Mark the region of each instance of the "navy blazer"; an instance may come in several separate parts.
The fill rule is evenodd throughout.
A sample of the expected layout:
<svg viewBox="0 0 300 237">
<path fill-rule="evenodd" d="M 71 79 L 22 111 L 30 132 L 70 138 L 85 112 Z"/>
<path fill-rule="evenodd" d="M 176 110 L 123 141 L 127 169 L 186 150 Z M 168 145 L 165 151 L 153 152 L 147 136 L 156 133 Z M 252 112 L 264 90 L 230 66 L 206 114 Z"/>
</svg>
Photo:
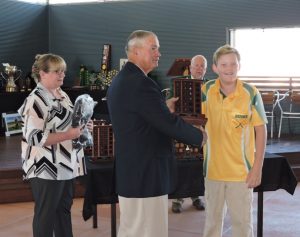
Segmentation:
<svg viewBox="0 0 300 237">
<path fill-rule="evenodd" d="M 107 96 L 107 100 L 110 117 L 112 123 L 115 139 L 115 156 L 116 190 L 117 194 L 124 197 L 132 197 L 139 198 L 161 196 L 172 192 L 174 187 L 173 183 L 175 168 L 175 162 L 172 138 L 187 144 L 201 145 L 202 141 L 202 132 L 191 125 L 185 122 L 177 115 L 170 113 L 163 96 L 157 83 L 145 75 L 141 69 L 131 62 L 127 62 L 119 73 L 113 80 L 108 90 Z"/>
</svg>

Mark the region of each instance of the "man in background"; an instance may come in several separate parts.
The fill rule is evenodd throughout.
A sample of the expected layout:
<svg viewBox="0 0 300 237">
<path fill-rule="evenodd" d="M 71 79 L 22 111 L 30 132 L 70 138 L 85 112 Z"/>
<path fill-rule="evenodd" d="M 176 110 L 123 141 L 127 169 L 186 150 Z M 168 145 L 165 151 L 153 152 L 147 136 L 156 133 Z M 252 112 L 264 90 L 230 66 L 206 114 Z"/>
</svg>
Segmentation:
<svg viewBox="0 0 300 237">
<path fill-rule="evenodd" d="M 191 59 L 191 63 L 189 69 L 190 67 L 190 76 L 187 78 L 195 79 L 199 79 L 204 81 L 204 82 L 206 81 L 204 77 L 207 69 L 207 62 L 206 58 L 202 55 L 196 55 Z"/>
<path fill-rule="evenodd" d="M 191 59 L 191 63 L 189 67 L 190 71 L 190 75 L 186 77 L 186 78 L 203 80 L 203 84 L 206 80 L 204 78 L 207 68 L 207 62 L 206 58 L 202 55 L 196 55 Z M 176 199 L 172 201 L 172 212 L 175 213 L 181 213 L 182 211 L 182 205 L 184 201 L 184 199 L 180 198 L 181 199 Z M 205 206 L 202 200 L 197 196 L 195 197 L 191 197 L 192 203 L 194 207 L 198 210 L 204 210 Z M 171 85 L 170 96 L 173 97 L 173 85 Z"/>
</svg>

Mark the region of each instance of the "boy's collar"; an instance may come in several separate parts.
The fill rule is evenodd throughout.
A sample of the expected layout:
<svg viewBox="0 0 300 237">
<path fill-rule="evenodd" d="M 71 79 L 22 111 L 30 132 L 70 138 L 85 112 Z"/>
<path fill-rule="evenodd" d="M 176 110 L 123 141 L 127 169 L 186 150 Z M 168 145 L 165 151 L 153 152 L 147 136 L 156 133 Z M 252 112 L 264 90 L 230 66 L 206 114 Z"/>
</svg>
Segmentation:
<svg viewBox="0 0 300 237">
<path fill-rule="evenodd" d="M 231 96 L 235 96 L 234 97 L 239 95 L 240 93 L 240 89 L 242 86 L 242 81 L 238 78 L 237 77 L 236 83 L 236 87 L 233 93 L 230 94 L 230 98 Z M 214 92 L 218 93 L 221 93 L 221 85 L 219 76 L 216 80 L 216 91 Z M 222 94 L 224 94 L 223 92 Z"/>
</svg>

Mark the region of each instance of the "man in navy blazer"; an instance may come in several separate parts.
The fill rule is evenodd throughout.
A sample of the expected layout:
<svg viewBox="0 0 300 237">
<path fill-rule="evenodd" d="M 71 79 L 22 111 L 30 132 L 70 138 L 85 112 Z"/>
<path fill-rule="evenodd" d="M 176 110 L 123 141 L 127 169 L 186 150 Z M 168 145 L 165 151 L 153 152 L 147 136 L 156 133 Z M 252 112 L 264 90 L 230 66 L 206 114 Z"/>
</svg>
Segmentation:
<svg viewBox="0 0 300 237">
<path fill-rule="evenodd" d="M 168 237 L 168 193 L 172 192 L 174 187 L 173 183 L 175 168 L 175 162 L 172 139 L 201 147 L 206 140 L 206 133 L 185 122 L 178 116 L 173 114 L 176 98 L 171 98 L 166 102 L 157 83 L 146 75 L 157 66 L 161 55 L 159 51 L 159 42 L 157 36 L 152 32 L 140 30 L 131 33 L 127 41 L 126 50 L 128 61 L 120 72 L 113 80 L 107 95 L 108 107 L 115 138 L 115 159 L 116 181 L 116 191 L 119 197 L 120 223 L 118 237 Z"/>
</svg>

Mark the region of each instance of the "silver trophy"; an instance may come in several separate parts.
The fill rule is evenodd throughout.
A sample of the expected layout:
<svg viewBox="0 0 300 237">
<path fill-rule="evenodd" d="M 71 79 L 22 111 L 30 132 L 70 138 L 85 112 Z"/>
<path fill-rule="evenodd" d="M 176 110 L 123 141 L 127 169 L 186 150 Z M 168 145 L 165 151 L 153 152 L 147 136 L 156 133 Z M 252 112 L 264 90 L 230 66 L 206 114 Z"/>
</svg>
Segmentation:
<svg viewBox="0 0 300 237">
<path fill-rule="evenodd" d="M 96 73 L 90 73 L 89 77 L 88 79 L 90 83 L 89 82 L 89 86 L 90 90 L 95 90 L 99 89 L 99 85 L 96 84 L 97 80 L 98 80 L 97 75 Z"/>
<path fill-rule="evenodd" d="M 8 63 L 4 63 L 1 65 L 3 65 L 5 69 L 4 70 L 4 74 L 2 71 L 1 74 L 2 78 L 7 81 L 6 86 L 6 92 L 13 92 L 17 91 L 17 87 L 15 83 L 15 81 L 16 81 L 21 77 L 22 71 L 15 66 L 11 65 Z"/>
</svg>

